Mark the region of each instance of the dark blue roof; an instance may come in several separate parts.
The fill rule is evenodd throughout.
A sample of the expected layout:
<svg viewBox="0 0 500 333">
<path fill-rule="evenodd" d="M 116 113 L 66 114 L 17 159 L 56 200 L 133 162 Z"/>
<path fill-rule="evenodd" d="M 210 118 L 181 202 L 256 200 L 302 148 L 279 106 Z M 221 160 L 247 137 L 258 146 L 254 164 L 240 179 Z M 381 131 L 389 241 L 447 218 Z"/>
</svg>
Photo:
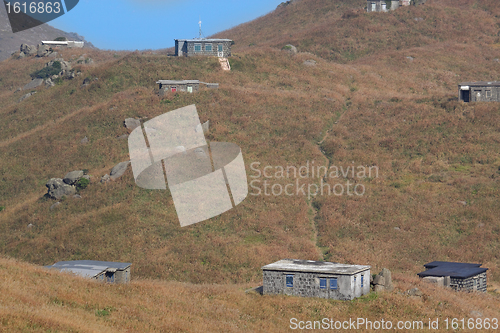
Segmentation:
<svg viewBox="0 0 500 333">
<path fill-rule="evenodd" d="M 486 272 L 489 268 L 483 268 L 479 267 L 483 264 L 464 263 L 452 262 L 435 261 L 424 265 L 427 270 L 417 274 L 421 277 L 425 277 L 430 276 L 440 277 L 449 276 L 453 278 L 459 278 L 464 279 Z"/>
</svg>

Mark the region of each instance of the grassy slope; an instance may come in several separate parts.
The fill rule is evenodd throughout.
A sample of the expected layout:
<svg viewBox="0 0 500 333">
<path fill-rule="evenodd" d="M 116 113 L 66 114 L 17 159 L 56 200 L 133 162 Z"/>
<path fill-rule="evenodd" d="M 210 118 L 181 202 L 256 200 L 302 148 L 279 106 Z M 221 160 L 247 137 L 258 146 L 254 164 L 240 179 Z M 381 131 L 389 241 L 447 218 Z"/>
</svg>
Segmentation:
<svg viewBox="0 0 500 333">
<path fill-rule="evenodd" d="M 325 318 L 344 320 L 363 318 L 373 321 L 384 319 L 395 324 L 399 321 L 422 321 L 427 324 L 429 318 L 439 318 L 442 325 L 445 318 L 470 317 L 472 311 L 480 311 L 485 319 L 497 316 L 500 303 L 500 295 L 490 293 L 485 295 L 457 293 L 420 282 L 417 277 L 395 274 L 395 280 L 401 288 L 419 287 L 424 292 L 424 297 L 410 297 L 397 293 L 370 294 L 359 299 L 347 302 L 318 299 L 308 299 L 280 296 L 262 296 L 243 293 L 248 284 L 220 285 L 154 281 L 150 280 L 136 280 L 127 285 L 106 285 L 65 274 L 50 271 L 28 264 L 1 258 L 0 263 L 0 331 L 39 332 L 95 332 L 116 331 L 139 332 L 151 331 L 168 332 L 288 332 L 291 318 L 302 320 L 321 320 Z"/>
<path fill-rule="evenodd" d="M 445 0 L 386 14 L 344 13 L 362 4 L 303 0 L 221 35 L 237 40 L 230 74 L 221 72 L 215 59 L 178 59 L 149 54 L 90 53 L 97 65 L 81 66 L 83 76 L 50 89 L 40 88 L 36 95 L 21 103 L 15 89 L 29 81 L 29 73 L 42 67 L 45 60 L 10 60 L 0 63 L 0 97 L 2 121 L 0 135 L 0 205 L 7 208 L 0 213 L 0 252 L 37 264 L 50 264 L 57 260 L 89 259 L 133 262 L 135 277 L 149 277 L 193 283 L 259 283 L 261 265 L 286 257 L 370 264 L 375 272 L 386 266 L 399 274 L 400 289 L 405 290 L 415 283 L 414 275 L 429 260 L 479 261 L 489 268 L 490 283 L 500 282 L 498 198 L 500 136 L 498 104 L 460 104 L 455 100 L 457 81 L 498 79 L 497 22 L 499 6 L 492 2 L 458 1 L 455 9 Z M 249 176 L 254 174 L 249 167 L 251 161 L 269 165 L 301 165 L 314 160 L 317 165 L 377 165 L 381 171 L 377 179 L 361 181 L 368 188 L 365 197 L 319 197 L 311 202 L 300 196 L 249 196 L 242 205 L 223 215 L 187 228 L 180 229 L 170 195 L 135 187 L 130 169 L 119 181 L 103 185 L 97 182 L 115 163 L 128 159 L 127 142 L 115 139 L 126 132 L 121 123 L 125 117 L 152 117 L 195 102 L 202 121 L 211 120 L 210 140 L 233 142 L 242 147 Z M 81 200 L 67 199 L 58 210 L 48 211 L 53 202 L 42 200 L 46 180 L 76 169 L 88 169 L 94 179 Z M 154 94 L 156 79 L 195 79 L 221 83 L 221 88 L 192 95 L 173 95 L 161 101 Z M 303 52 L 293 57 L 280 48 L 291 42 Z M 79 50 L 65 50 L 64 59 L 78 58 Z M 80 87 L 84 77 L 99 78 L 86 88 Z M 284 305 L 320 302 L 281 299 Z M 305 21 L 290 21 L 300 8 Z M 301 63 L 314 58 L 318 66 L 308 68 Z M 78 144 L 85 135 L 91 140 L 89 145 Z M 449 314 L 467 314 L 451 306 Z M 482 303 L 475 303 L 480 310 L 486 311 Z M 370 42 L 362 40 L 369 31 Z M 319 10 L 330 5 L 333 11 Z M 391 312 L 381 307 L 381 315 Z M 284 184 L 291 180 L 272 180 Z M 467 201 L 466 207 L 456 201 Z"/>
</svg>

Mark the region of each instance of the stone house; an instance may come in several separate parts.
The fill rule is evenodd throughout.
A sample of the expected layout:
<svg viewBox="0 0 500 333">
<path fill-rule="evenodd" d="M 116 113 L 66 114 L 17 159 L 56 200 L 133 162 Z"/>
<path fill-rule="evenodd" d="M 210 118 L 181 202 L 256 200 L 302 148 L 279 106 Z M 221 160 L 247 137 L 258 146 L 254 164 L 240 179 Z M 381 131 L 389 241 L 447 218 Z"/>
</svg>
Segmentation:
<svg viewBox="0 0 500 333">
<path fill-rule="evenodd" d="M 398 9 L 400 4 L 398 0 L 368 0 L 367 3 L 367 12 L 386 12 L 390 10 L 394 10 Z"/>
<path fill-rule="evenodd" d="M 315 297 L 340 300 L 350 300 L 361 296 L 370 292 L 370 266 L 358 265 L 351 265 L 307 260 L 285 259 L 262 267 L 263 273 L 263 295 L 281 294 L 306 297 Z"/>
<path fill-rule="evenodd" d="M 79 260 L 75 261 L 64 261 L 58 262 L 50 266 L 45 267 L 51 269 L 56 269 L 63 272 L 70 272 L 83 277 L 103 282 L 114 283 L 128 283 L 130 280 L 130 271 L 131 263 L 110 262 L 87 260 Z"/>
<path fill-rule="evenodd" d="M 500 81 L 493 81 L 489 82 L 463 82 L 458 85 L 459 93 L 459 100 L 465 102 L 498 101 L 496 102 L 500 101 Z"/>
<path fill-rule="evenodd" d="M 191 93 L 199 91 L 200 84 L 205 84 L 209 88 L 218 88 L 219 84 L 217 83 L 209 83 L 201 82 L 198 80 L 160 80 L 155 83 L 159 85 L 160 95 L 162 95 L 166 92 L 187 92 Z"/>
<path fill-rule="evenodd" d="M 226 58 L 231 56 L 231 46 L 233 43 L 233 41 L 229 39 L 211 39 L 198 38 L 194 39 L 175 39 L 175 56 L 213 56 L 221 58 Z"/>
<path fill-rule="evenodd" d="M 417 274 L 420 277 L 429 282 L 435 283 L 441 286 L 450 287 L 457 291 L 480 291 L 485 292 L 487 285 L 487 277 L 486 272 L 489 268 L 480 268 L 481 264 L 480 264 L 435 261 L 424 265 L 426 270 Z"/>
</svg>

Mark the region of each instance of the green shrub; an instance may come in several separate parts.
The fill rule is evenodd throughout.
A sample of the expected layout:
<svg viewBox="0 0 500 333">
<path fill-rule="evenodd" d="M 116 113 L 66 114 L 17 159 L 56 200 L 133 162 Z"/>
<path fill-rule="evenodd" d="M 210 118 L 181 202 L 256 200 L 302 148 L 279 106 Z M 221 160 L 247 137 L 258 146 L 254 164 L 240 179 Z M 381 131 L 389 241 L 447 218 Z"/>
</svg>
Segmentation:
<svg viewBox="0 0 500 333">
<path fill-rule="evenodd" d="M 6 208 L 4 206 L 0 206 L 0 212 L 4 210 Z"/>
<path fill-rule="evenodd" d="M 38 71 L 36 71 L 30 74 L 30 75 L 33 79 L 38 78 L 42 79 L 46 79 L 54 75 L 58 75 L 61 71 L 62 67 L 60 62 L 55 60 L 52 66 L 48 66 Z"/>
<path fill-rule="evenodd" d="M 76 184 L 77 191 L 78 190 L 82 190 L 86 188 L 90 183 L 90 181 L 89 180 L 85 178 L 81 178 Z"/>
</svg>

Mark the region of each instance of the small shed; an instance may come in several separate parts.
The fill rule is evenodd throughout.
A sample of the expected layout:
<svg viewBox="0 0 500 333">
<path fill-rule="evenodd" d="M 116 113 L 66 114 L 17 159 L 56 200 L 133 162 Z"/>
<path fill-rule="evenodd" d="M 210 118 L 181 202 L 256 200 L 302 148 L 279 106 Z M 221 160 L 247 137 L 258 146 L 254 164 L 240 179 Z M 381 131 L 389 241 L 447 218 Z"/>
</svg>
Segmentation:
<svg viewBox="0 0 500 333">
<path fill-rule="evenodd" d="M 489 268 L 480 268 L 481 264 L 462 263 L 454 262 L 435 261 L 424 265 L 426 270 L 417 274 L 419 277 L 453 289 L 459 291 L 486 291 L 487 283 L 487 276 L 486 272 Z"/>
<path fill-rule="evenodd" d="M 231 46 L 233 43 L 233 41 L 229 39 L 214 39 L 197 38 L 193 39 L 175 39 L 175 56 L 213 56 L 222 58 L 226 58 L 231 56 Z"/>
<path fill-rule="evenodd" d="M 130 271 L 131 263 L 111 262 L 88 260 L 78 260 L 76 261 L 64 261 L 58 262 L 50 266 L 46 266 L 46 268 L 59 270 L 65 272 L 70 272 L 83 277 L 109 283 L 128 283 L 130 280 Z"/>
<path fill-rule="evenodd" d="M 367 3 L 367 12 L 386 12 L 391 10 L 395 10 L 399 8 L 400 4 L 399 0 L 368 0 Z"/>
<path fill-rule="evenodd" d="M 209 83 L 201 82 L 198 80 L 160 80 L 156 82 L 159 86 L 160 94 L 167 92 L 187 92 L 191 93 L 199 91 L 200 84 L 205 84 L 209 88 L 213 89 L 217 89 L 219 85 L 218 83 Z"/>
<path fill-rule="evenodd" d="M 72 48 L 74 47 L 79 48 L 83 48 L 84 46 L 84 42 L 82 41 L 41 41 L 42 45 L 54 46 L 60 46 Z"/>
<path fill-rule="evenodd" d="M 463 82 L 458 85 L 459 93 L 459 100 L 465 102 L 498 101 L 496 102 L 500 101 L 500 81 L 482 81 L 478 82 Z"/>
<path fill-rule="evenodd" d="M 263 294 L 281 294 L 306 297 L 315 297 L 340 300 L 350 300 L 361 296 L 370 292 L 370 266 L 362 265 L 352 265 L 308 260 L 284 259 L 262 267 L 263 273 Z"/>
</svg>

